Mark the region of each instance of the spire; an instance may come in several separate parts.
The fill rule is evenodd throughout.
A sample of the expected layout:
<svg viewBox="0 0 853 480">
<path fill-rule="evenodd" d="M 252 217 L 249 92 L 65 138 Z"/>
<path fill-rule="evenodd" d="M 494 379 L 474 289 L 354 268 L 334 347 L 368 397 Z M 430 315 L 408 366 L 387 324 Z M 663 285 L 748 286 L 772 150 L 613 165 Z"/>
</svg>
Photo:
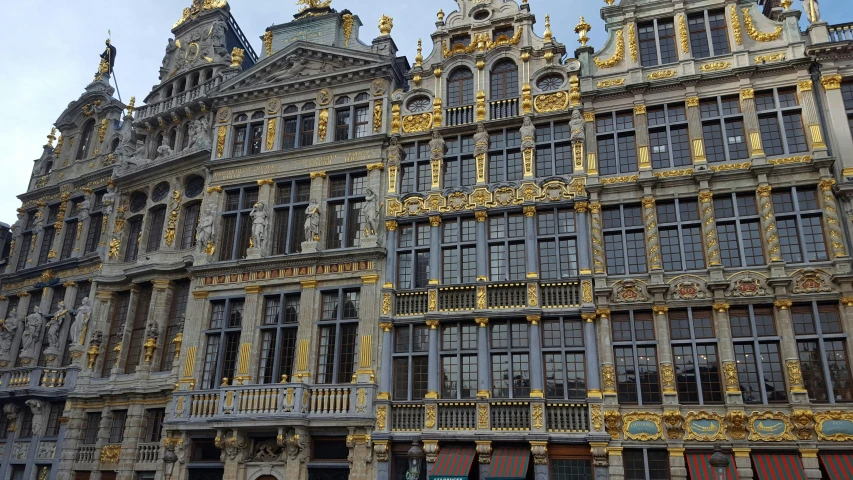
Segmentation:
<svg viewBox="0 0 853 480">
<path fill-rule="evenodd" d="M 422 41 L 420 38 L 418 41 L 417 54 L 416 54 L 414 67 L 418 67 L 422 66 L 423 61 L 422 48 Z"/>
</svg>

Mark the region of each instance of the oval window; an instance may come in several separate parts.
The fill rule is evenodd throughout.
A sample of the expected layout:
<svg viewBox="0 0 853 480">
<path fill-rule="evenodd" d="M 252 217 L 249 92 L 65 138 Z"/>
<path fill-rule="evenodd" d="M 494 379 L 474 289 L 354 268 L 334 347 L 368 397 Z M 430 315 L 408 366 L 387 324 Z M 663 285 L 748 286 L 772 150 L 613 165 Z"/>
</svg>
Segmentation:
<svg viewBox="0 0 853 480">
<path fill-rule="evenodd" d="M 551 74 L 543 77 L 539 79 L 537 83 L 537 87 L 542 91 L 553 91 L 559 89 L 564 83 L 564 77 L 559 74 Z"/>
<path fill-rule="evenodd" d="M 204 188 L 205 181 L 202 177 L 195 175 L 187 180 L 185 189 L 185 193 L 188 198 L 192 198 L 196 197 L 201 194 Z"/>
<path fill-rule="evenodd" d="M 431 105 L 430 99 L 425 96 L 418 96 L 409 101 L 407 107 L 410 112 L 415 113 L 420 113 L 428 111 Z"/>
<path fill-rule="evenodd" d="M 170 190 L 170 186 L 168 182 L 161 182 L 155 186 L 152 192 L 152 201 L 158 202 L 164 199 L 168 194 Z"/>
<path fill-rule="evenodd" d="M 132 195 L 130 201 L 130 208 L 131 212 L 136 213 L 144 209 L 147 203 L 147 197 L 144 193 L 138 192 Z"/>
</svg>

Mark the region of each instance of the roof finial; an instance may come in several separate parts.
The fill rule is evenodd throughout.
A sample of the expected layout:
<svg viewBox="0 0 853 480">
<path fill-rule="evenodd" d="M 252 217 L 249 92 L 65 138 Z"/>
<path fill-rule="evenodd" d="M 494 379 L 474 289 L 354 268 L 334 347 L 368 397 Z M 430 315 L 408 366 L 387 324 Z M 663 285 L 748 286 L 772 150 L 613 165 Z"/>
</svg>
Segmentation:
<svg viewBox="0 0 853 480">
<path fill-rule="evenodd" d="M 444 9 L 440 9 L 437 15 L 438 17 L 438 21 L 443 23 L 444 22 L 445 14 L 443 10 Z"/>
<path fill-rule="evenodd" d="M 133 112 L 135 108 L 135 102 L 136 100 L 134 95 L 130 99 L 129 103 L 127 106 L 127 116 L 132 116 Z"/>
<path fill-rule="evenodd" d="M 420 38 L 418 41 L 417 53 L 415 59 L 414 67 L 421 67 L 423 62 L 422 47 L 422 41 Z"/>
<path fill-rule="evenodd" d="M 586 22 L 582 15 L 579 22 L 575 28 L 575 32 L 579 34 L 578 42 L 583 46 L 585 46 L 589 40 L 587 33 L 591 30 L 591 26 Z"/>
<path fill-rule="evenodd" d="M 545 23 L 546 27 L 544 34 L 544 39 L 545 43 L 552 43 L 553 41 L 553 34 L 551 29 L 550 16 L 551 15 L 547 15 L 545 16 L 546 24 Z"/>
<path fill-rule="evenodd" d="M 383 14 L 379 21 L 380 36 L 388 36 L 390 35 L 394 25 L 393 18 Z"/>
<path fill-rule="evenodd" d="M 48 136 L 47 135 L 48 142 L 47 146 L 52 147 L 53 147 L 53 143 L 56 138 L 56 128 L 52 127 L 50 132 Z"/>
</svg>

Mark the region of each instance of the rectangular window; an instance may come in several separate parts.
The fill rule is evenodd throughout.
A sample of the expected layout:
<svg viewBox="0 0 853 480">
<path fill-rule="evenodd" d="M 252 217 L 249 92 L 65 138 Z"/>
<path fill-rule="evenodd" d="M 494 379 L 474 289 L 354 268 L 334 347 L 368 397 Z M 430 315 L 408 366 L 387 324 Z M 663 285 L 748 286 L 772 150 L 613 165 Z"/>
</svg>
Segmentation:
<svg viewBox="0 0 853 480">
<path fill-rule="evenodd" d="M 613 175 L 636 172 L 638 168 L 633 116 L 633 111 L 624 111 L 605 114 L 596 116 L 597 128 L 597 136 L 599 159 L 599 166 L 601 175 Z"/>
<path fill-rule="evenodd" d="M 659 107 L 647 109 L 647 115 L 650 131 L 650 143 L 652 167 L 657 169 L 686 166 L 692 164 L 691 150 L 687 125 L 686 110 L 684 105 L 667 105 Z"/>
<path fill-rule="evenodd" d="M 72 257 L 75 240 L 77 233 L 78 224 L 77 220 L 66 221 L 65 225 L 60 256 L 61 261 Z"/>
<path fill-rule="evenodd" d="M 545 393 L 547 399 L 582 399 L 586 397 L 585 364 L 583 325 L 580 321 L 571 321 L 567 319 L 544 320 L 541 325 L 542 334 L 542 345 L 545 376 Z"/>
<path fill-rule="evenodd" d="M 87 233 L 84 254 L 88 254 L 93 252 L 96 250 L 100 243 L 103 226 L 103 222 L 104 218 L 102 213 L 99 213 L 90 215 L 90 224 Z"/>
<path fill-rule="evenodd" d="M 477 272 L 476 249 L 476 220 L 472 218 L 444 218 L 442 224 L 442 283 L 449 284 L 472 283 L 476 281 Z"/>
<path fill-rule="evenodd" d="M 277 255 L 298 253 L 301 249 L 302 243 L 309 239 L 305 239 L 305 222 L 307 218 L 307 211 L 310 201 L 310 180 L 283 181 L 277 185 L 277 192 L 274 209 L 273 254 Z"/>
<path fill-rule="evenodd" d="M 489 268 L 491 281 L 523 280 L 526 276 L 524 242 L 524 214 L 505 214 L 492 215 L 488 218 L 489 228 Z"/>
<path fill-rule="evenodd" d="M 756 108 L 759 113 L 759 124 L 762 143 L 765 154 L 769 156 L 779 156 L 807 152 L 809 148 L 804 129 L 801 110 L 795 88 L 781 88 L 762 92 L 755 92 L 755 98 Z"/>
<path fill-rule="evenodd" d="M 822 226 L 822 212 L 817 201 L 817 191 L 812 187 L 794 187 L 773 192 L 772 197 L 776 218 L 782 257 L 788 263 L 822 262 L 828 260 L 825 239 Z"/>
<path fill-rule="evenodd" d="M 150 215 L 150 220 L 146 252 L 154 252 L 160 249 L 162 237 L 163 237 L 163 229 L 165 222 L 166 210 L 165 207 L 150 211 L 149 217 Z"/>
<path fill-rule="evenodd" d="M 132 324 L 129 345 L 127 345 L 128 351 L 124 374 L 131 374 L 136 372 L 136 368 L 142 360 L 142 347 L 146 339 L 146 333 L 149 311 L 152 295 L 152 288 L 151 284 L 146 284 L 140 287 L 139 293 L 135 296 L 137 300 L 134 317 Z"/>
<path fill-rule="evenodd" d="M 39 253 L 38 261 L 38 265 L 43 265 L 49 260 L 50 254 L 55 236 L 55 228 L 51 226 L 52 227 L 45 227 L 43 230 L 43 235 L 41 247 Z"/>
<path fill-rule="evenodd" d="M 197 238 L 197 229 L 199 218 L 201 203 L 195 203 L 185 207 L 184 212 L 183 224 L 181 230 L 180 249 L 189 249 L 196 246 Z"/>
<path fill-rule="evenodd" d="M 261 333 L 262 344 L 259 373 L 259 382 L 263 384 L 270 384 L 283 383 L 293 375 L 295 362 L 297 333 L 299 323 L 300 305 L 300 294 L 285 294 L 265 298 L 264 317 Z"/>
<path fill-rule="evenodd" d="M 110 426 L 108 443 L 113 444 L 121 444 L 124 440 L 128 410 L 112 410 L 112 416 Z"/>
<path fill-rule="evenodd" d="M 351 124 L 351 112 L 349 108 L 336 111 L 336 119 L 335 140 L 338 141 L 349 139 Z"/>
<path fill-rule="evenodd" d="M 614 314 L 612 318 L 613 340 L 614 355 L 617 379 L 617 395 L 620 403 L 646 405 L 661 404 L 661 396 L 653 322 L 651 312 L 631 312 Z"/>
<path fill-rule="evenodd" d="M 202 389 L 214 389 L 221 385 L 227 385 L 228 381 L 233 380 L 236 370 L 236 364 L 239 352 L 239 343 L 242 325 L 244 299 L 229 299 L 224 301 L 211 302 L 211 317 L 208 330 L 204 332 L 206 337 L 205 359 L 202 383 Z"/>
<path fill-rule="evenodd" d="M 611 275 L 620 275 L 646 273 L 647 269 L 645 246 L 644 225 L 642 215 L 642 210 L 640 206 L 619 206 L 602 209 L 607 273 Z"/>
<path fill-rule="evenodd" d="M 394 331 L 393 368 L 394 387 L 393 389 L 394 401 L 419 401 L 424 399 L 428 389 L 428 362 L 429 328 L 424 325 L 397 326 Z"/>
<path fill-rule="evenodd" d="M 26 268 L 26 266 L 32 245 L 33 237 L 32 233 L 22 234 L 20 242 L 21 248 L 20 246 L 18 261 L 16 266 L 16 270 L 20 271 Z"/>
<path fill-rule="evenodd" d="M 538 237 L 540 278 L 548 280 L 559 280 L 576 277 L 578 273 L 578 250 L 575 223 L 575 212 L 569 209 L 547 209 L 537 211 L 537 233 Z"/>
<path fill-rule="evenodd" d="M 443 323 L 441 327 L 441 343 L 440 347 L 441 363 L 441 399 L 467 399 L 476 398 L 477 392 L 477 328 L 475 324 L 459 323 Z"/>
<path fill-rule="evenodd" d="M 175 358 L 180 352 L 176 352 L 176 345 L 173 341 L 183 329 L 186 317 L 186 314 L 190 291 L 190 280 L 183 280 L 175 283 L 166 329 L 166 335 L 163 348 L 159 349 L 162 355 L 160 366 L 160 371 L 168 371 L 172 370 Z"/>
<path fill-rule="evenodd" d="M 258 199 L 259 187 L 246 187 L 225 192 L 226 198 L 226 205 L 222 213 L 221 244 L 219 251 L 219 260 L 224 261 L 242 259 L 246 256 L 251 234 L 251 212 Z"/>
<path fill-rule="evenodd" d="M 729 316 L 738 371 L 739 384 L 745 404 L 757 404 L 787 401 L 787 392 L 780 350 L 780 338 L 776 332 L 772 307 L 749 306 L 740 308 L 732 308 L 729 312 Z"/>
<path fill-rule="evenodd" d="M 342 289 L 322 293 L 322 315 L 320 324 L 318 353 L 317 382 L 323 384 L 342 384 L 351 383 L 353 374 L 355 370 L 355 355 L 360 304 L 360 290 L 353 290 Z"/>
<path fill-rule="evenodd" d="M 724 11 L 711 11 L 707 12 L 699 12 L 688 16 L 688 25 L 691 50 L 694 58 L 704 58 L 715 56 L 724 55 L 730 53 L 725 13 Z"/>
<path fill-rule="evenodd" d="M 499 320 L 490 324 L 490 349 L 492 361 L 492 397 L 497 398 L 528 398 L 530 394 L 529 326 L 527 322 L 518 322 Z"/>
<path fill-rule="evenodd" d="M 625 449 L 623 452 L 623 460 L 625 480 L 670 480 L 670 475 L 669 454 L 667 450 L 663 449 Z"/>
<path fill-rule="evenodd" d="M 703 137 L 705 146 L 705 152 L 708 162 L 720 162 L 740 160 L 749 158 L 743 124 L 743 118 L 738 97 L 716 97 L 700 101 L 700 113 L 702 120 Z"/>
<path fill-rule="evenodd" d="M 145 412 L 145 435 L 144 440 L 148 443 L 156 443 L 160 442 L 162 435 L 162 428 L 165 415 L 165 409 L 147 409 Z"/>
<path fill-rule="evenodd" d="M 817 403 L 833 403 L 853 401 L 853 383 L 846 351 L 846 336 L 842 331 L 840 317 L 837 306 L 833 304 L 820 304 L 814 302 L 795 306 L 790 309 L 794 326 L 803 378 L 810 401 Z"/>
<path fill-rule="evenodd" d="M 723 402 L 723 395 L 716 341 L 711 310 L 689 308 L 691 309 L 669 312 L 669 321 L 677 388 L 680 404 L 714 404 Z"/>
<path fill-rule="evenodd" d="M 704 249 L 702 238 L 702 227 L 697 200 L 675 200 L 668 202 L 661 202 L 656 205 L 663 267 L 665 271 L 699 270 L 705 268 Z"/>
<path fill-rule="evenodd" d="M 360 241 L 363 230 L 364 219 L 362 210 L 365 200 L 367 178 L 366 174 L 358 174 L 353 173 L 330 178 L 330 187 L 328 205 L 327 249 L 350 248 L 360 246 Z"/>
<path fill-rule="evenodd" d="M 489 174 L 489 181 L 494 182 L 517 181 L 522 179 L 523 175 L 523 171 L 521 147 L 521 137 L 519 132 L 515 129 L 502 130 L 490 133 Z M 571 157 L 569 154 L 569 172 L 571 172 Z"/>
<path fill-rule="evenodd" d="M 432 228 L 429 223 L 418 223 L 399 226 L 397 251 L 398 257 L 398 282 L 401 289 L 422 288 L 428 286 L 430 272 L 429 268 L 430 260 L 430 242 Z"/>
<path fill-rule="evenodd" d="M 137 261 L 140 246 L 143 222 L 143 216 L 138 216 L 128 221 L 128 231 L 126 251 L 124 260 L 129 263 Z"/>
<path fill-rule="evenodd" d="M 50 409 L 45 433 L 45 437 L 55 437 L 59 435 L 60 427 L 61 427 L 60 418 L 65 407 L 65 402 L 54 402 L 50 404 Z"/>
<path fill-rule="evenodd" d="M 115 350 L 118 343 L 122 342 L 129 308 L 130 296 L 130 292 L 122 292 L 117 295 L 113 309 L 113 316 L 110 322 L 110 333 L 107 339 L 107 348 L 103 351 L 106 353 L 101 372 L 101 377 L 108 377 L 111 371 L 116 365 L 118 354 Z"/>
<path fill-rule="evenodd" d="M 714 198 L 714 207 L 722 264 L 726 267 L 757 266 L 766 264 L 761 236 L 760 220 L 754 194 L 727 194 L 723 196 Z"/>
<path fill-rule="evenodd" d="M 101 420 L 101 412 L 91 412 L 86 414 L 86 415 L 82 429 L 83 435 L 82 443 L 85 445 L 93 445 L 97 443 Z"/>
<path fill-rule="evenodd" d="M 551 122 L 536 126 L 536 148 L 537 146 L 535 173 L 536 177 L 546 177 L 554 175 L 570 175 L 573 171 L 573 156 L 571 146 L 571 130 L 567 122 Z M 517 170 L 513 169 L 513 174 L 508 179 L 519 179 Z M 517 159 L 511 164 L 517 168 L 522 165 Z"/>
</svg>

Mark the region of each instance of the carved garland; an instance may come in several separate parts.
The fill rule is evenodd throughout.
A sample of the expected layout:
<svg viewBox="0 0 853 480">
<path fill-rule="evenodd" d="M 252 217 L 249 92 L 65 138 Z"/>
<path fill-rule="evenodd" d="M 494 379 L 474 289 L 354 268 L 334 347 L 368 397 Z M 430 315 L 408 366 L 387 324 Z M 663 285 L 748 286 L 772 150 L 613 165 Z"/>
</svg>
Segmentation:
<svg viewBox="0 0 853 480">
<path fill-rule="evenodd" d="M 741 8 L 744 16 L 744 25 L 748 35 L 754 40 L 760 42 L 768 42 L 776 40 L 780 38 L 783 30 L 783 26 L 776 26 L 774 32 L 770 33 L 765 33 L 758 30 L 754 23 L 751 15 L 749 12 L 749 8 Z"/>
<path fill-rule="evenodd" d="M 602 60 L 598 58 L 593 59 L 598 68 L 611 68 L 615 66 L 624 59 L 625 46 L 623 30 L 621 29 L 616 32 L 617 37 L 616 50 L 612 57 L 606 60 Z"/>
</svg>

